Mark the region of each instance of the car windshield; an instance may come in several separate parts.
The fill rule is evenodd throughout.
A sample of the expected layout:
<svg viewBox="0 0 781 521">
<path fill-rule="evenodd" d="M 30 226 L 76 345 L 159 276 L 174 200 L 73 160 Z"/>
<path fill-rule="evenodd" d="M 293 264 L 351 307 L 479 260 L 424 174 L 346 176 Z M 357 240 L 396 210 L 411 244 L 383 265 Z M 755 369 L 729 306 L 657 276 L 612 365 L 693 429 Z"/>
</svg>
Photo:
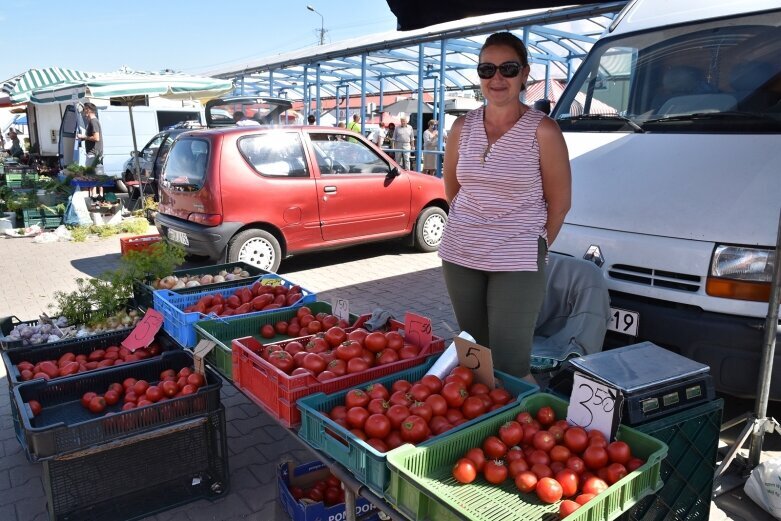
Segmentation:
<svg viewBox="0 0 781 521">
<path fill-rule="evenodd" d="M 168 188 L 181 191 L 199 191 L 205 179 L 209 153 L 209 145 L 207 141 L 193 138 L 183 138 L 175 141 L 168 155 L 163 172 L 163 184 Z"/>
<path fill-rule="evenodd" d="M 292 104 L 287 100 L 271 98 L 253 98 L 242 97 L 238 98 L 229 98 L 218 100 L 213 100 L 208 103 L 206 109 L 207 126 L 211 127 L 232 126 L 237 124 L 283 125 L 294 124 L 303 124 L 303 117 L 296 111 L 292 110 Z"/>
<path fill-rule="evenodd" d="M 781 53 L 781 11 L 732 19 L 696 23 L 603 40 L 595 45 L 552 113 L 564 131 L 681 132 L 731 132 L 778 133 L 781 129 L 781 62 L 777 58 Z"/>
</svg>

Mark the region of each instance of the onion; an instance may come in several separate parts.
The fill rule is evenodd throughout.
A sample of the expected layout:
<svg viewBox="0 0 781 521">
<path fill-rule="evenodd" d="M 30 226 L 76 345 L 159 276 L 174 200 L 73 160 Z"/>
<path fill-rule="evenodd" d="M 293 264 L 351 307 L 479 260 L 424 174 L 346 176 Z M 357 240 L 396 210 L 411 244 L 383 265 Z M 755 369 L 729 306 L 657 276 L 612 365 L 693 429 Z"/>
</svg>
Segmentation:
<svg viewBox="0 0 781 521">
<path fill-rule="evenodd" d="M 200 283 L 204 285 L 213 283 L 214 276 L 207 274 L 203 275 L 200 279 Z"/>
<path fill-rule="evenodd" d="M 39 332 L 42 334 L 49 335 L 52 330 L 52 325 L 50 324 L 44 324 L 39 327 Z"/>
<path fill-rule="evenodd" d="M 166 289 L 171 289 L 175 286 L 178 281 L 176 277 L 174 276 L 167 276 L 161 280 L 161 286 Z"/>
<path fill-rule="evenodd" d="M 218 275 L 224 277 L 228 274 L 228 272 L 224 270 L 223 270 L 221 271 L 220 271 Z"/>
<path fill-rule="evenodd" d="M 231 273 L 232 274 L 227 274 L 225 277 L 225 281 L 231 281 L 237 279 L 237 276 Z"/>
<path fill-rule="evenodd" d="M 50 343 L 59 341 L 61 339 L 56 335 L 53 334 L 48 336 L 47 343 Z"/>
<path fill-rule="evenodd" d="M 225 282 L 225 277 L 222 275 L 217 275 L 213 277 L 212 282 L 213 283 L 218 283 Z"/>
<path fill-rule="evenodd" d="M 158 278 L 159 279 L 155 279 L 152 284 L 152 287 L 156 289 L 163 289 L 161 284 L 161 280 Z"/>
<path fill-rule="evenodd" d="M 246 278 L 250 276 L 249 272 L 245 271 L 241 271 L 239 275 L 242 278 Z"/>
<path fill-rule="evenodd" d="M 170 289 L 174 290 L 179 289 L 186 287 L 185 283 L 183 281 L 179 280 L 170 288 Z"/>
<path fill-rule="evenodd" d="M 196 280 L 192 280 L 188 282 L 187 282 L 185 286 L 188 287 L 194 287 L 199 286 L 202 284 L 198 281 Z"/>
<path fill-rule="evenodd" d="M 232 272 L 233 274 L 237 275 L 241 273 L 242 271 L 243 270 L 239 267 L 235 267 Z"/>
</svg>

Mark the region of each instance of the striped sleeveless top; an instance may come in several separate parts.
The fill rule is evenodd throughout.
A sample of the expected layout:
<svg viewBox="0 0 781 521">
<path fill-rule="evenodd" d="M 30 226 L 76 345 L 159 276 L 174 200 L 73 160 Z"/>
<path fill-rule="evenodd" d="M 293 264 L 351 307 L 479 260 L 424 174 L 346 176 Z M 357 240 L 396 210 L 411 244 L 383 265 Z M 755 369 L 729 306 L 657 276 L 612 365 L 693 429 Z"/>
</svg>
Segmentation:
<svg viewBox="0 0 781 521">
<path fill-rule="evenodd" d="M 459 158 L 456 169 L 460 189 L 452 203 L 438 254 L 445 261 L 469 268 L 486 271 L 537 271 L 538 237 L 546 238 L 547 205 L 544 199 L 540 166 L 539 145 L 536 138 L 537 128 L 544 116 L 542 112 L 529 108 L 516 123 L 490 147 L 483 123 L 483 108 L 479 107 L 466 115 L 459 142 Z"/>
</svg>

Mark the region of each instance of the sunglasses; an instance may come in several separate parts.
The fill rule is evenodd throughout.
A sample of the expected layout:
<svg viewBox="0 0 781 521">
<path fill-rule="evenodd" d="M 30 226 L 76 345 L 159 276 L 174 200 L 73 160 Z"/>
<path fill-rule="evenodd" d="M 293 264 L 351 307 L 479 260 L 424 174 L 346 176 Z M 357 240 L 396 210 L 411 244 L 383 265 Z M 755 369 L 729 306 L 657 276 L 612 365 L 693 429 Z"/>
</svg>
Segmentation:
<svg viewBox="0 0 781 521">
<path fill-rule="evenodd" d="M 477 66 L 477 74 L 482 79 L 492 79 L 498 70 L 501 75 L 506 78 L 514 78 L 521 72 L 521 64 L 518 62 L 505 62 L 498 66 L 492 63 L 479 63 Z"/>
</svg>

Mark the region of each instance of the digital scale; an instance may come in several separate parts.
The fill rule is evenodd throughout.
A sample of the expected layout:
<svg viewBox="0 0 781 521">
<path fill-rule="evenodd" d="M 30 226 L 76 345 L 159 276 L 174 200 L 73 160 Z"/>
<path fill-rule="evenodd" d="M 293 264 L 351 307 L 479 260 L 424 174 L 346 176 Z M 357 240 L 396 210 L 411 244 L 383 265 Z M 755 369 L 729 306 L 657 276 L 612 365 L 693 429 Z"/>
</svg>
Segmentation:
<svg viewBox="0 0 781 521">
<path fill-rule="evenodd" d="M 694 361 L 649 342 L 644 342 L 632 345 L 571 359 L 566 362 L 559 373 L 551 379 L 549 390 L 568 397 L 571 393 L 575 370 L 618 390 L 624 397 L 621 423 L 632 426 L 715 399 L 715 392 L 709 366 Z"/>
</svg>

